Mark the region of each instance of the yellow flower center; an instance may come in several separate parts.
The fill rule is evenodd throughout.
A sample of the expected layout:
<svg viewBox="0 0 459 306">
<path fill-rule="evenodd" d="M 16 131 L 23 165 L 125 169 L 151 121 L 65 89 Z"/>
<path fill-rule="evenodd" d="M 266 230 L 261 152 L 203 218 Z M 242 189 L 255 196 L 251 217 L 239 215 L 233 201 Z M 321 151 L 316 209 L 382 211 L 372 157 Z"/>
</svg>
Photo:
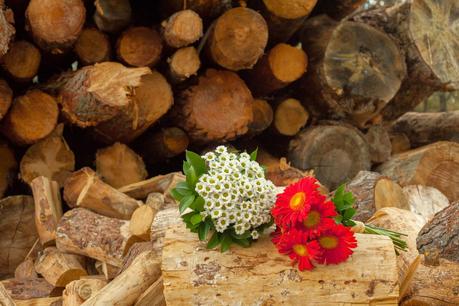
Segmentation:
<svg viewBox="0 0 459 306">
<path fill-rule="evenodd" d="M 297 255 L 302 256 L 307 256 L 308 254 L 308 252 L 306 246 L 301 244 L 296 244 L 293 246 L 293 250 Z"/>
<path fill-rule="evenodd" d="M 319 243 L 323 248 L 328 249 L 332 249 L 336 248 L 338 244 L 338 240 L 336 237 L 332 236 L 324 236 L 319 238 Z"/>
<path fill-rule="evenodd" d="M 307 228 L 312 228 L 318 225 L 320 221 L 320 213 L 316 211 L 310 211 L 308 214 L 307 218 L 303 221 L 304 226 Z"/>
<path fill-rule="evenodd" d="M 300 210 L 304 206 L 306 198 L 306 196 L 304 192 L 297 192 L 291 199 L 289 205 L 292 210 Z"/>
</svg>

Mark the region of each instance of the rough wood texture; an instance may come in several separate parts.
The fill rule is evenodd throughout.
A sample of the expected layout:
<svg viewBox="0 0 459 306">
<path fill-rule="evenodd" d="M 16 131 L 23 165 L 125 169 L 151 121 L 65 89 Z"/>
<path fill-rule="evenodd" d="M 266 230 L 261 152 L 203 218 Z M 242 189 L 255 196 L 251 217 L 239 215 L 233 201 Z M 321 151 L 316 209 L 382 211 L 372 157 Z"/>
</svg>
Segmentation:
<svg viewBox="0 0 459 306">
<path fill-rule="evenodd" d="M 66 181 L 64 187 L 64 198 L 67 204 L 71 207 L 82 207 L 90 209 L 105 216 L 129 220 L 133 212 L 140 204 L 140 202 L 128 196 L 107 184 L 102 181 L 92 169 L 86 167 L 73 173 Z"/>
<path fill-rule="evenodd" d="M 96 156 L 96 170 L 104 182 L 105 182 L 115 188 L 118 188 L 145 180 L 148 174 L 145 168 L 145 165 L 141 157 L 138 155 L 125 144 L 116 143 L 111 146 L 97 151 Z"/>
<path fill-rule="evenodd" d="M 131 266 L 131 265 L 137 257 L 141 254 L 145 252 L 148 252 L 153 250 L 153 244 L 149 241 L 147 242 L 138 242 L 133 244 L 128 253 L 124 256 L 123 261 L 122 267 L 118 271 L 117 275 L 122 273 Z"/>
<path fill-rule="evenodd" d="M 146 205 L 142 205 L 133 212 L 130 222 L 130 232 L 135 236 L 141 239 L 146 241 L 150 239 L 150 234 L 151 226 L 155 217 L 157 210 L 156 210 L 150 206 Z"/>
<path fill-rule="evenodd" d="M 29 184 L 37 177 L 43 176 L 58 183 L 61 188 L 63 186 L 65 181 L 75 168 L 75 157 L 62 135 L 64 126 L 60 123 L 56 128 L 49 136 L 33 145 L 29 147 L 20 162 L 20 176 L 23 181 Z"/>
<path fill-rule="evenodd" d="M 166 159 L 174 157 L 184 152 L 188 147 L 190 141 L 187 134 L 181 129 L 177 127 L 165 127 L 158 131 L 152 132 L 151 133 L 147 132 L 140 140 L 141 145 L 139 147 L 141 154 L 146 162 L 152 164 L 156 164 L 165 160 Z"/>
<path fill-rule="evenodd" d="M 435 214 L 445 208 L 450 204 L 448 198 L 442 193 L 437 189 L 432 187 L 419 185 L 413 185 L 409 186 L 406 186 L 402 189 L 409 203 L 410 209 L 413 212 L 424 217 L 427 222 L 432 219 Z"/>
<path fill-rule="evenodd" d="M 0 120 L 5 116 L 9 109 L 12 103 L 13 99 L 13 92 L 9 85 L 8 84 L 4 79 L 0 79 Z"/>
<path fill-rule="evenodd" d="M 56 287 L 65 287 L 70 282 L 79 279 L 81 276 L 88 275 L 84 267 L 84 257 L 78 255 L 68 254 L 61 252 L 56 247 L 47 247 L 42 254 L 35 262 L 35 270 L 40 274 L 52 285 Z"/>
<path fill-rule="evenodd" d="M 281 135 L 288 136 L 293 136 L 297 134 L 306 124 L 309 118 L 309 113 L 304 107 L 298 99 L 289 98 L 276 103 L 274 114 L 273 127 L 275 131 Z"/>
<path fill-rule="evenodd" d="M 129 222 L 127 221 L 102 216 L 82 208 L 75 208 L 65 213 L 58 226 L 56 244 L 59 251 L 84 255 L 99 260 L 118 267 L 121 266 L 123 256 L 129 249 L 132 244 L 138 240 L 129 233 Z"/>
<path fill-rule="evenodd" d="M 394 156 L 388 161 L 379 167 L 378 171 L 387 176 L 399 182 L 400 186 L 413 185 L 423 185 L 435 187 L 447 196 L 450 201 L 459 200 L 459 188 L 456 187 L 459 185 L 459 144 L 451 142 L 439 142 L 433 144 L 399 154 Z"/>
<path fill-rule="evenodd" d="M 392 244 L 387 237 L 357 234 L 358 246 L 350 260 L 337 266 L 319 266 L 313 271 L 299 272 L 296 268 L 292 268 L 289 258 L 279 254 L 268 237 L 264 236 L 250 248 L 233 247 L 229 253 L 222 256 L 219 250 L 207 250 L 203 244 L 198 241 L 196 236 L 181 224 L 167 230 L 164 244 L 162 262 L 162 272 L 164 284 L 164 294 L 167 305 L 180 305 L 251 304 L 304 304 L 305 299 L 310 304 L 338 305 L 347 304 L 397 305 L 398 291 L 396 260 Z"/>
<path fill-rule="evenodd" d="M 28 300 L 36 298 L 51 297 L 59 296 L 62 290 L 58 289 L 51 285 L 43 278 L 31 278 L 27 279 L 9 279 L 0 281 L 6 290 L 15 301 L 24 300 Z"/>
<path fill-rule="evenodd" d="M 57 225 L 63 213 L 62 208 L 61 197 L 58 183 L 50 180 L 43 176 L 41 176 L 34 179 L 31 183 L 31 187 L 35 205 L 35 224 L 40 240 L 41 246 L 47 246 L 55 243 Z"/>
<path fill-rule="evenodd" d="M 40 65 L 41 59 L 41 54 L 38 48 L 31 43 L 27 41 L 22 40 L 12 43 L 7 53 L 3 56 L 1 60 L 3 68 L 10 77 L 18 82 L 26 82 L 30 81 L 34 78 L 38 71 Z"/>
<path fill-rule="evenodd" d="M 149 194 L 154 192 L 158 192 L 163 194 L 167 201 L 171 202 L 175 201 L 170 194 L 170 190 L 174 188 L 178 182 L 186 180 L 182 173 L 177 172 L 173 172 L 165 175 L 161 175 L 153 177 L 147 180 L 120 188 L 119 191 L 120 191 L 133 198 L 141 200 L 145 199 Z"/>
<path fill-rule="evenodd" d="M 115 278 L 118 273 L 119 273 L 120 269 L 119 267 L 111 265 L 105 262 L 97 261 L 96 261 L 95 265 L 95 269 L 97 270 L 99 274 L 103 276 L 105 280 L 110 281 Z"/>
<path fill-rule="evenodd" d="M 0 156 L 2 157 L 0 160 L 0 198 L 4 198 L 3 197 L 6 191 L 16 177 L 17 163 L 15 157 L 14 151 L 8 145 L 8 144 L 0 140 Z"/>
<path fill-rule="evenodd" d="M 48 298 L 41 298 L 33 299 L 22 301 L 15 301 L 16 305 L 17 306 L 61 306 L 62 304 L 62 298 L 60 297 L 50 297 Z"/>
<path fill-rule="evenodd" d="M 420 253 L 428 252 L 433 250 L 439 252 L 440 257 L 459 263 L 459 202 L 455 202 L 439 212 L 425 225 L 419 233 L 417 240 L 417 247 Z"/>
<path fill-rule="evenodd" d="M 177 12 L 171 15 L 167 20 L 162 23 L 163 31 L 163 37 L 166 43 L 170 47 L 175 48 L 179 48 L 184 47 L 190 45 L 199 40 L 203 33 L 203 25 L 201 17 L 197 13 L 190 9 Z"/>
<path fill-rule="evenodd" d="M 301 48 L 292 46 L 284 43 L 280 43 L 267 52 L 257 63 L 252 70 L 248 71 L 245 79 L 254 96 L 260 97 L 268 95 L 275 91 L 285 87 L 291 83 L 297 80 L 306 72 L 307 66 L 307 55 Z"/>
<path fill-rule="evenodd" d="M 0 277 L 11 276 L 14 272 L 18 264 L 22 262 L 37 239 L 38 237 L 35 226 L 33 226 L 35 213 L 33 198 L 30 196 L 11 196 L 0 200 L 0 233 L 2 233 L 2 239 L 0 239 Z"/>
<path fill-rule="evenodd" d="M 365 138 L 369 145 L 370 151 L 371 161 L 375 163 L 381 163 L 387 161 L 391 157 L 392 149 L 392 144 L 388 133 L 386 129 L 381 125 L 372 125 L 365 134 Z"/>
<path fill-rule="evenodd" d="M 310 128 L 301 132 L 290 142 L 288 159 L 291 161 L 293 166 L 299 169 L 306 170 L 313 169 L 316 176 L 320 182 L 330 189 L 335 189 L 341 184 L 352 178 L 361 170 L 369 170 L 371 165 L 368 146 L 364 138 L 359 131 L 351 127 L 336 125 L 324 125 Z"/>
<path fill-rule="evenodd" d="M 13 40 L 16 31 L 14 25 L 13 27 L 14 22 L 14 18 L 11 9 L 6 9 L 4 4 L 2 1 L 0 8 L 0 26 L 2 30 L 0 33 L 0 57 L 6 54 L 9 48 L 10 41 Z"/>
<path fill-rule="evenodd" d="M 34 89 L 26 92 L 23 96 L 20 96 L 15 99 L 8 113 L 2 121 L 2 131 L 4 135 L 17 145 L 29 145 L 35 143 L 49 135 L 53 131 L 57 124 L 59 110 L 55 99 L 49 95 L 39 90 Z"/>
<path fill-rule="evenodd" d="M 160 263 L 153 252 L 144 252 L 138 256 L 130 266 L 124 272 L 119 275 L 112 281 L 93 296 L 83 303 L 83 306 L 111 304 L 123 304 L 130 305 L 134 303 L 141 294 L 151 286 L 161 275 Z"/>
<path fill-rule="evenodd" d="M 231 0 L 167 0 L 161 0 L 160 6 L 161 10 L 165 15 L 169 16 L 174 13 L 185 9 L 189 9 L 194 11 L 199 14 L 203 18 L 207 19 L 217 17 L 226 10 L 231 8 Z"/>
<path fill-rule="evenodd" d="M 168 59 L 169 69 L 169 75 L 174 83 L 180 83 L 194 75 L 196 75 L 201 65 L 201 63 L 198 52 L 193 46 L 179 49 Z"/>
<path fill-rule="evenodd" d="M 159 33 L 154 29 L 147 27 L 131 27 L 122 33 L 118 38 L 116 50 L 118 58 L 127 65 L 136 67 L 153 66 L 159 61 L 162 50 L 162 42 Z"/>
<path fill-rule="evenodd" d="M 183 92 L 174 113 L 175 123 L 186 131 L 189 137 L 196 142 L 206 142 L 227 141 L 244 134 L 248 131 L 248 126 L 252 120 L 252 103 L 253 99 L 250 91 L 242 80 L 235 73 L 221 70 L 208 69 L 205 74 L 199 77 L 199 83 Z"/>
<path fill-rule="evenodd" d="M 268 40 L 268 30 L 266 22 L 260 14 L 250 8 L 239 7 L 228 10 L 217 19 L 207 42 L 209 55 L 214 62 L 225 68 L 235 71 L 252 68 L 261 56 L 262 56 Z"/>
<path fill-rule="evenodd" d="M 129 0 L 96 0 L 94 4 L 95 4 L 96 10 L 93 17 L 94 21 L 99 29 L 102 31 L 112 33 L 118 32 L 125 28 L 129 24 L 131 20 L 131 16 L 132 12 Z"/>
<path fill-rule="evenodd" d="M 92 65 L 99 62 L 108 61 L 111 55 L 111 47 L 109 38 L 107 35 L 95 28 L 84 28 L 74 46 L 74 50 L 79 60 L 83 65 Z"/>
<path fill-rule="evenodd" d="M 16 306 L 15 302 L 14 301 L 8 293 L 7 291 L 1 283 L 0 284 L 0 300 L 2 304 L 2 306 Z"/>
<path fill-rule="evenodd" d="M 81 279 L 73 281 L 66 285 L 62 298 L 63 298 L 63 306 L 78 306 L 88 299 L 93 296 L 108 283 L 104 280 L 98 279 Z"/>
<path fill-rule="evenodd" d="M 410 140 L 409 139 L 405 134 L 401 133 L 390 133 L 390 138 L 392 150 L 391 154 L 393 155 L 407 151 L 411 148 Z"/>
<path fill-rule="evenodd" d="M 391 133 L 402 133 L 407 136 L 413 148 L 433 143 L 439 141 L 452 141 L 459 142 L 459 111 L 452 111 L 448 112 L 426 113 L 409 112 L 397 119 L 391 127 Z"/>
<path fill-rule="evenodd" d="M 31 33 L 34 40 L 40 48 L 55 54 L 60 54 L 64 52 L 74 44 L 82 30 L 85 21 L 86 11 L 84 4 L 81 0 L 69 0 L 65 1 L 57 0 L 31 0 L 28 5 L 26 12 L 26 17 L 28 29 Z"/>
<path fill-rule="evenodd" d="M 28 257 L 16 267 L 14 274 L 14 278 L 16 279 L 20 279 L 37 278 L 38 276 L 35 270 L 34 264 L 34 260 L 32 257 Z"/>
<path fill-rule="evenodd" d="M 135 306 L 166 306 L 166 305 L 163 293 L 164 288 L 163 283 L 162 277 L 161 277 L 153 283 L 144 293 L 142 293 L 136 301 L 134 305 Z"/>
<path fill-rule="evenodd" d="M 173 203 L 170 205 L 166 206 L 163 210 L 159 211 L 154 220 L 151 230 L 151 239 L 150 239 L 153 244 L 153 250 L 158 257 L 162 256 L 163 249 L 165 240 L 166 230 L 171 227 L 179 225 L 182 223 L 179 212 L 177 208 L 177 203 Z"/>
<path fill-rule="evenodd" d="M 322 117 L 339 118 L 347 117 L 357 125 L 363 127 L 367 125 L 399 91 L 402 80 L 406 74 L 406 69 L 404 59 L 398 47 L 387 34 L 367 25 L 360 23 L 345 21 L 339 23 L 324 15 L 321 15 L 307 20 L 301 35 L 302 45 L 309 57 L 309 65 L 308 72 L 302 82 L 305 102 L 314 116 Z"/>
</svg>

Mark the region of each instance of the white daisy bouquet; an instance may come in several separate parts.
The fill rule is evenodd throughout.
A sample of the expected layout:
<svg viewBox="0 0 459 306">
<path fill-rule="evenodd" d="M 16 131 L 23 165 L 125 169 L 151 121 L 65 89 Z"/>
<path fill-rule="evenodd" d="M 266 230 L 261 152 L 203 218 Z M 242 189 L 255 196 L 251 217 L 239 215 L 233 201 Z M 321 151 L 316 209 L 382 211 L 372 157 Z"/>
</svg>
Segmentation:
<svg viewBox="0 0 459 306">
<path fill-rule="evenodd" d="M 209 152 L 202 156 L 190 151 L 186 151 L 186 160 L 183 165 L 183 171 L 186 176 L 186 181 L 178 184 L 171 192 L 172 196 L 180 202 L 179 209 L 186 226 L 193 232 L 198 233 L 200 240 L 206 240 L 211 232 L 211 236 L 207 244 L 207 248 L 214 248 L 221 244 L 221 252 L 227 251 L 233 242 L 247 248 L 267 228 L 273 224 L 271 213 L 271 209 L 276 200 L 276 192 L 274 184 L 265 178 L 265 173 L 263 167 L 255 161 L 257 152 L 247 153 L 229 152 L 225 146 L 218 146 L 215 151 Z"/>
</svg>

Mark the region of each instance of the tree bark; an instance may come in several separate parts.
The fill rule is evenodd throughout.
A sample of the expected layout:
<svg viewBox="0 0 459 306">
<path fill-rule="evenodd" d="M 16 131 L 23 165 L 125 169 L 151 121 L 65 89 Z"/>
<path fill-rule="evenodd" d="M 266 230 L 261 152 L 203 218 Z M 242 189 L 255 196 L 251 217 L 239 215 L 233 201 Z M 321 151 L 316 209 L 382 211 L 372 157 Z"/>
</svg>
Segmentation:
<svg viewBox="0 0 459 306">
<path fill-rule="evenodd" d="M 66 285 L 62 298 L 63 298 L 63 306 L 79 306 L 85 302 L 88 299 L 93 296 L 107 284 L 106 280 L 96 279 L 82 279 L 73 281 Z"/>
<path fill-rule="evenodd" d="M 111 56 L 111 46 L 109 38 L 107 35 L 95 28 L 84 28 L 74 46 L 74 50 L 80 62 L 84 65 L 93 65 L 93 64 L 109 60 Z"/>
<path fill-rule="evenodd" d="M 431 220 L 434 216 L 437 213 L 448 206 L 450 205 L 448 198 L 442 193 L 437 189 L 432 187 L 420 185 L 411 185 L 403 188 L 403 191 L 409 203 L 410 210 L 415 213 L 422 216 L 427 221 Z"/>
<path fill-rule="evenodd" d="M 179 83 L 184 81 L 194 75 L 197 75 L 199 69 L 201 65 L 201 63 L 198 52 L 193 46 L 179 49 L 168 59 L 169 69 L 169 75 L 173 83 Z"/>
<path fill-rule="evenodd" d="M 387 161 L 391 157 L 392 149 L 392 144 L 388 133 L 386 129 L 381 125 L 371 125 L 365 135 L 366 140 L 369 145 L 370 151 L 371 161 L 375 163 L 381 163 Z"/>
<path fill-rule="evenodd" d="M 160 3 L 161 12 L 167 16 L 169 16 L 176 12 L 186 9 L 192 10 L 199 14 L 202 18 L 207 19 L 213 18 L 219 16 L 226 10 L 231 8 L 231 1 L 229 0 L 170 0 L 161 0 Z"/>
<path fill-rule="evenodd" d="M 3 156 L 0 160 L 0 198 L 3 198 L 7 189 L 12 183 L 15 180 L 17 168 L 17 164 L 14 152 L 7 143 L 0 140 L 0 156 Z"/>
<path fill-rule="evenodd" d="M 129 66 L 140 67 L 148 66 L 152 67 L 160 60 L 161 54 L 163 48 L 161 38 L 157 31 L 148 27 L 131 27 L 122 33 L 119 37 L 117 43 L 116 50 L 118 58 L 124 63 Z"/>
<path fill-rule="evenodd" d="M 201 17 L 196 13 L 192 10 L 187 9 L 177 12 L 171 15 L 167 20 L 162 23 L 163 31 L 163 37 L 167 45 L 172 48 L 180 48 L 185 47 L 194 43 L 202 37 L 203 33 L 203 23 Z"/>
<path fill-rule="evenodd" d="M 28 300 L 36 298 L 52 297 L 59 296 L 62 292 L 61 288 L 56 288 L 50 284 L 43 278 L 31 278 L 27 279 L 9 279 L 1 281 L 2 284 L 11 297 L 16 301 L 24 300 Z"/>
<path fill-rule="evenodd" d="M 143 157 L 147 163 L 156 164 L 167 159 L 174 157 L 184 152 L 188 147 L 190 141 L 187 134 L 181 129 L 177 127 L 165 127 L 158 131 L 150 133 L 148 132 L 141 138 L 139 148 Z"/>
<path fill-rule="evenodd" d="M 411 147 L 410 141 L 408 137 L 405 134 L 401 133 L 392 133 L 389 135 L 392 149 L 391 154 L 393 155 L 404 152 L 408 151 Z"/>
<path fill-rule="evenodd" d="M 0 58 L 6 54 L 9 48 L 9 44 L 13 39 L 16 32 L 14 25 L 14 16 L 12 10 L 6 9 L 4 4 L 2 1 L 0 8 L 0 27 L 2 30 L 0 33 Z"/>
<path fill-rule="evenodd" d="M 14 274 L 14 279 L 19 279 L 38 278 L 38 276 L 35 270 L 34 264 L 34 260 L 32 257 L 28 257 L 16 267 Z"/>
<path fill-rule="evenodd" d="M 163 293 L 164 288 L 163 283 L 162 277 L 161 277 L 153 283 L 144 293 L 142 293 L 136 301 L 134 305 L 135 306 L 166 306 L 166 305 Z"/>
<path fill-rule="evenodd" d="M 3 68 L 8 75 L 13 79 L 18 82 L 28 82 L 32 80 L 37 74 L 40 66 L 41 60 L 41 54 L 38 48 L 31 43 L 24 40 L 12 42 L 8 51 L 1 59 Z"/>
<path fill-rule="evenodd" d="M 93 17 L 94 21 L 99 29 L 104 32 L 115 33 L 120 31 L 127 27 L 131 21 L 132 10 L 130 4 L 129 0 L 95 0 L 94 5 L 95 3 L 96 10 Z"/>
<path fill-rule="evenodd" d="M 12 103 L 13 99 L 13 92 L 9 85 L 8 84 L 4 79 L 0 79 L 0 120 L 4 118 L 4 117 L 7 113 Z"/>
<path fill-rule="evenodd" d="M 309 118 L 309 113 L 304 107 L 298 99 L 289 98 L 276 103 L 275 102 L 274 119 L 272 125 L 276 133 L 285 136 L 295 136 L 306 124 Z"/>
</svg>

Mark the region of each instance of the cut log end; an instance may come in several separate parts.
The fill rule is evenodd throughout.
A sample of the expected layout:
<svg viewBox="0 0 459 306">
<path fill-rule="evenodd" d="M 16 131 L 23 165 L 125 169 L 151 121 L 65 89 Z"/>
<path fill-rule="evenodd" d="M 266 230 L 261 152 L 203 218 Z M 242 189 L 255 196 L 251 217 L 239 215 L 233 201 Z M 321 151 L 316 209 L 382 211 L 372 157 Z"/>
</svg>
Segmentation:
<svg viewBox="0 0 459 306">
<path fill-rule="evenodd" d="M 296 19 L 304 17 L 308 15 L 312 10 L 316 4 L 317 0 L 292 0 L 287 2 L 280 0 L 263 0 L 264 4 L 270 13 L 274 15 L 286 19 Z"/>
<path fill-rule="evenodd" d="M 293 98 L 289 98 L 281 102 L 280 103 L 275 110 L 274 117 L 274 122 L 273 124 L 277 132 L 282 135 L 289 136 L 294 136 L 299 132 L 301 128 L 305 126 L 308 120 L 309 115 L 306 109 L 302 106 L 301 102 Z"/>
<path fill-rule="evenodd" d="M 19 82 L 27 82 L 32 80 L 37 73 L 40 65 L 41 59 L 41 54 L 38 48 L 32 44 L 26 41 L 17 41 L 12 43 L 8 52 L 2 59 L 2 65 L 6 72 L 10 76 L 15 80 Z"/>
<path fill-rule="evenodd" d="M 119 59 L 128 65 L 137 67 L 154 66 L 159 61 L 162 50 L 162 42 L 159 34 L 156 30 L 146 27 L 132 27 L 122 33 L 117 42 L 117 54 Z"/>
<path fill-rule="evenodd" d="M 141 149 L 142 155 L 146 162 L 152 164 L 156 164 L 166 159 L 174 157 L 184 152 L 187 148 L 190 142 L 187 134 L 181 129 L 177 127 L 166 127 L 152 134 L 148 133 L 141 140 Z"/>
<path fill-rule="evenodd" d="M 180 82 L 185 80 L 194 75 L 196 75 L 201 65 L 199 55 L 194 47 L 185 47 L 187 48 L 182 48 L 176 51 L 168 61 L 171 78 L 176 82 Z"/>
<path fill-rule="evenodd" d="M 183 10 L 171 15 L 164 25 L 164 30 L 163 34 L 165 42 L 172 48 L 179 48 L 187 46 L 197 41 L 203 34 L 203 25 L 201 17 L 198 14 L 191 10 Z"/>
<path fill-rule="evenodd" d="M 267 101 L 260 99 L 255 99 L 252 106 L 253 112 L 253 119 L 249 126 L 249 135 L 253 136 L 261 133 L 269 127 L 273 121 L 274 117 L 273 110 L 271 106 Z"/>
<path fill-rule="evenodd" d="M 111 47 L 110 42 L 108 36 L 103 33 L 95 28 L 85 28 L 81 33 L 78 39 L 75 44 L 74 50 L 83 65 L 91 65 L 96 63 L 105 61 L 109 60 L 111 53 Z"/>
<path fill-rule="evenodd" d="M 152 223 L 157 212 L 150 206 L 146 205 L 142 205 L 134 211 L 130 221 L 130 231 L 134 236 L 138 237 L 143 240 L 148 241 L 150 238 L 150 232 Z"/>
</svg>

